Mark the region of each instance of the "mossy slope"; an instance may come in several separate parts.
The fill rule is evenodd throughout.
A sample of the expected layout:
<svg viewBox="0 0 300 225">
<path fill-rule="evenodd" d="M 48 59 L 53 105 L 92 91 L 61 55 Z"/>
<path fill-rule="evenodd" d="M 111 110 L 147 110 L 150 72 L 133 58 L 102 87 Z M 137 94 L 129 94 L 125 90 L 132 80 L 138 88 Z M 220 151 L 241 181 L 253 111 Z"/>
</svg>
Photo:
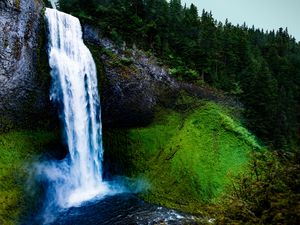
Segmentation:
<svg viewBox="0 0 300 225">
<path fill-rule="evenodd" d="M 115 136 L 114 144 L 108 145 L 106 151 L 114 151 L 113 156 L 121 158 L 127 170 L 126 174 L 146 181 L 149 188 L 143 195 L 144 199 L 154 203 L 191 212 L 197 212 L 200 204 L 215 201 L 224 193 L 226 184 L 230 181 L 230 177 L 246 169 L 247 162 L 249 159 L 249 152 L 255 149 L 260 148 L 253 136 L 235 120 L 230 117 L 226 109 L 213 103 L 203 103 L 195 109 L 183 112 L 171 110 L 161 110 L 157 113 L 154 121 L 151 125 L 141 128 L 134 128 Z M 126 142 L 120 146 L 121 141 L 120 138 L 125 135 Z M 128 162 L 124 162 L 125 157 Z"/>
<path fill-rule="evenodd" d="M 32 160 L 34 156 L 45 150 L 47 145 L 58 140 L 58 135 L 48 132 L 42 132 L 22 131 L 20 132 L 12 132 L 0 135 L 0 224 L 6 225 L 15 224 L 17 219 L 21 214 L 23 210 L 29 207 L 29 203 L 26 198 L 25 189 L 25 184 L 28 173 L 26 162 L 28 163 Z"/>
</svg>

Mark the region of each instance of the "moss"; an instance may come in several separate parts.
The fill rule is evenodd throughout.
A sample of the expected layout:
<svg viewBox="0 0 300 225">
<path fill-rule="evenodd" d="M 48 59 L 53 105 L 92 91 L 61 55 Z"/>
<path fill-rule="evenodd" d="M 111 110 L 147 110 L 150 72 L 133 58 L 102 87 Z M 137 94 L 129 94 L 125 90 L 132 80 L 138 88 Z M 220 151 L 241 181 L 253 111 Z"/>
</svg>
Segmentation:
<svg viewBox="0 0 300 225">
<path fill-rule="evenodd" d="M 21 4 L 20 0 L 15 0 L 14 5 L 16 10 L 19 11 L 21 10 Z"/>
<path fill-rule="evenodd" d="M 112 151 L 112 157 L 116 155 L 120 158 L 127 159 L 127 162 L 120 161 L 115 163 L 126 165 L 121 168 L 126 168 L 126 175 L 137 178 L 141 178 L 149 183 L 149 190 L 143 193 L 142 196 L 147 201 L 174 208 L 191 212 L 195 212 L 199 211 L 199 205 L 206 203 L 212 203 L 218 200 L 226 190 L 226 186 L 230 181 L 231 176 L 238 174 L 246 169 L 249 158 L 249 153 L 254 149 L 259 149 L 260 147 L 253 136 L 236 121 L 229 116 L 226 109 L 213 103 L 206 103 L 202 102 L 191 109 L 179 106 L 180 110 L 159 110 L 153 123 L 147 127 L 135 128 L 122 133 L 126 135 L 127 141 L 122 143 L 122 139 L 120 139 L 113 144 L 106 144 L 106 151 Z M 182 104 L 188 100 L 183 100 Z"/>
<path fill-rule="evenodd" d="M 20 132 L 12 132 L 0 135 L 0 185 L 0 224 L 15 224 L 18 218 L 25 209 L 32 206 L 32 199 L 26 198 L 25 183 L 28 175 L 26 165 L 28 163 L 32 160 L 34 156 L 44 151 L 47 145 L 58 140 L 58 135 L 54 133 L 44 132 L 18 131 Z"/>
<path fill-rule="evenodd" d="M 107 64 L 116 70 L 119 75 L 123 78 L 128 79 L 132 76 L 137 74 L 138 70 L 138 69 L 131 58 L 131 57 L 133 53 L 129 50 L 124 51 L 124 56 L 120 56 L 111 51 L 111 50 L 103 48 L 101 51 L 101 53 L 108 57 L 107 62 Z"/>
<path fill-rule="evenodd" d="M 6 116 L 1 116 L 0 119 L 0 134 L 2 133 L 6 133 L 10 131 L 13 127 L 13 121 L 12 123 L 11 119 Z"/>
</svg>

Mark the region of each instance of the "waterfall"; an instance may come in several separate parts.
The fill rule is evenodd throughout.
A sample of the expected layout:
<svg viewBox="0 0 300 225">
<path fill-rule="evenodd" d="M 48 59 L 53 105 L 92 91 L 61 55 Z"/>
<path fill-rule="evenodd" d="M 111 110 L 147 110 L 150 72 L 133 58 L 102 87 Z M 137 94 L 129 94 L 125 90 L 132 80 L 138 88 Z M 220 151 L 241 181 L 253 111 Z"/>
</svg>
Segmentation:
<svg viewBox="0 0 300 225">
<path fill-rule="evenodd" d="M 49 63 L 51 68 L 52 84 L 50 98 L 59 105 L 61 121 L 63 122 L 65 137 L 69 152 L 69 156 L 63 162 L 55 162 L 43 167 L 43 172 L 49 179 L 53 186 L 51 191 L 54 195 L 58 205 L 62 207 L 70 207 L 108 192 L 108 187 L 102 180 L 102 164 L 103 154 L 100 109 L 100 103 L 97 84 L 96 66 L 90 52 L 83 42 L 81 26 L 79 20 L 75 17 L 56 10 L 47 8 L 45 14 L 48 25 L 49 35 Z"/>
<path fill-rule="evenodd" d="M 50 0 L 50 1 L 52 8 L 56 9 L 56 7 L 58 0 Z"/>
</svg>

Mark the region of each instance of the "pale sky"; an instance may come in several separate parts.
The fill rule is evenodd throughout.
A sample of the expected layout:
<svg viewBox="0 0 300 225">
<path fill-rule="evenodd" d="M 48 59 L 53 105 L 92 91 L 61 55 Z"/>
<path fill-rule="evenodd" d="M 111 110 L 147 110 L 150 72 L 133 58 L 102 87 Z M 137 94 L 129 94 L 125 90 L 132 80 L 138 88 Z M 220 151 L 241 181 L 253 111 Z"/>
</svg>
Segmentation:
<svg viewBox="0 0 300 225">
<path fill-rule="evenodd" d="M 300 0 L 181 0 L 183 5 L 186 3 L 188 7 L 192 3 L 197 6 L 200 16 L 203 8 L 207 11 L 212 11 L 213 17 L 219 21 L 224 22 L 227 17 L 228 21 L 235 25 L 238 24 L 242 25 L 245 21 L 249 28 L 253 25 L 257 28 L 262 28 L 265 30 L 276 30 L 281 27 L 288 27 L 289 34 L 295 37 L 297 41 L 300 41 Z"/>
</svg>

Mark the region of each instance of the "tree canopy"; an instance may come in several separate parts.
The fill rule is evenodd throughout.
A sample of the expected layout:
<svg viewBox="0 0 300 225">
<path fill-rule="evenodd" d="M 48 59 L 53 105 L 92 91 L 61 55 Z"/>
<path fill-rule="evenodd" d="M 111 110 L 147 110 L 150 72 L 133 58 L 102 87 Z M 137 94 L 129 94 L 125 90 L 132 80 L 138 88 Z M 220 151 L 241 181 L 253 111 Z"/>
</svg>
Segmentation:
<svg viewBox="0 0 300 225">
<path fill-rule="evenodd" d="M 253 27 L 249 28 L 246 24 L 234 26 L 229 22 L 222 23 L 215 20 L 210 12 L 203 11 L 199 13 L 195 5 L 183 6 L 180 0 L 134 0 L 130 1 L 124 0 L 60 0 L 60 9 L 77 16 L 87 23 L 91 23 L 100 28 L 104 35 L 120 44 L 124 42 L 129 46 L 134 44 L 145 51 L 150 51 L 163 61 L 170 69 L 170 71 L 177 79 L 194 83 L 198 85 L 205 83 L 239 99 L 245 106 L 244 114 L 246 126 L 253 132 L 267 145 L 274 149 L 283 149 L 299 144 L 300 96 L 299 86 L 300 82 L 300 45 L 293 37 L 288 34 L 288 30 L 281 28 L 276 31 L 264 31 Z"/>
</svg>

